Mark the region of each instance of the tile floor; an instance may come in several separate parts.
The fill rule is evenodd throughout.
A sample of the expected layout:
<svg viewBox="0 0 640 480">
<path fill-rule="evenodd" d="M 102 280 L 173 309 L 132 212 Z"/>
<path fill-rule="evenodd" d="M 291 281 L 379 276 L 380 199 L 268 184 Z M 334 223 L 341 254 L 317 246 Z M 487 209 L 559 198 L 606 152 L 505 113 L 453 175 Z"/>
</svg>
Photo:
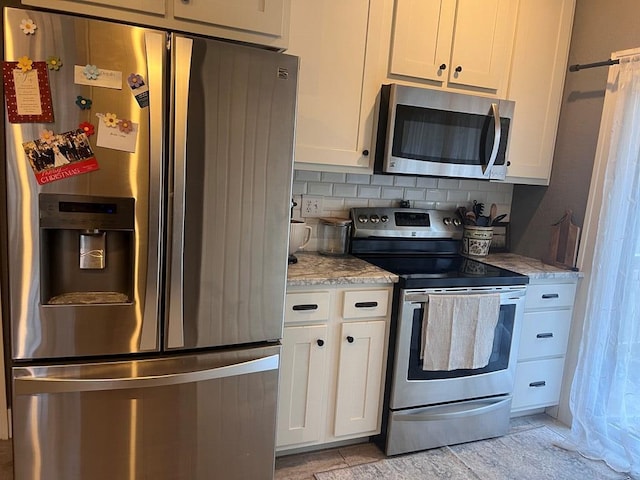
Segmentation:
<svg viewBox="0 0 640 480">
<path fill-rule="evenodd" d="M 276 464 L 275 480 L 314 480 L 314 474 L 331 471 L 359 465 L 373 464 L 387 457 L 373 444 L 369 443 L 361 444 L 306 453 L 277 457 Z M 545 415 L 537 415 L 528 417 L 512 418 L 510 435 L 537 428 L 543 426 L 562 436 L 566 435 L 568 428 Z M 0 441 L 0 480 L 13 480 L 12 467 L 12 452 L 11 441 Z M 493 478 L 490 480 L 509 480 L 520 477 L 507 475 L 500 478 Z M 607 478 L 629 478 L 623 475 L 618 475 L 611 471 L 611 476 L 606 475 Z M 571 472 L 564 472 L 562 478 L 577 478 L 571 476 Z M 597 468 L 608 469 L 602 462 L 598 462 Z M 430 477 L 434 480 L 441 478 L 453 478 L 448 476 Z M 469 445 L 482 446 L 482 442 L 473 442 Z M 361 478 L 350 475 L 346 478 Z M 578 455 L 567 451 L 567 455 Z M 580 480 L 588 480 L 582 475 Z M 598 479 L 605 478 L 597 475 Z M 338 474 L 335 478 L 342 478 Z M 514 452 L 515 456 L 520 452 Z M 523 450 L 527 448 L 524 444 Z"/>
</svg>

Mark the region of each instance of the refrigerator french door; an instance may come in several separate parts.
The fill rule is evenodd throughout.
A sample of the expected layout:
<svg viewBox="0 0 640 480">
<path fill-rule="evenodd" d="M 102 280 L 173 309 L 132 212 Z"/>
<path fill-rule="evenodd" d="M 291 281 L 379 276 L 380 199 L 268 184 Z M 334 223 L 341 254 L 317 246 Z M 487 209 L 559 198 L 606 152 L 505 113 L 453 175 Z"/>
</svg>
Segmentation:
<svg viewBox="0 0 640 480">
<path fill-rule="evenodd" d="M 56 58 L 59 69 L 38 69 L 38 74 L 47 77 L 54 117 L 52 122 L 11 122 L 5 111 L 7 225 L 8 291 L 13 381 L 12 406 L 16 479 L 125 478 L 271 478 L 273 472 L 277 378 L 284 302 L 297 74 L 297 58 L 279 53 L 198 37 L 38 11 L 4 9 L 5 62 L 17 62 L 23 55 L 36 62 Z M 46 133 L 62 142 L 88 122 L 96 132 L 87 138 L 99 169 L 40 185 L 26 154 L 25 142 L 41 145 Z M 114 130 L 113 115 L 132 124 L 133 131 Z M 109 138 L 134 133 L 125 147 Z M 26 18 L 38 27 L 28 35 L 21 26 Z M 85 74 L 90 67 L 97 68 L 97 79 Z"/>
</svg>

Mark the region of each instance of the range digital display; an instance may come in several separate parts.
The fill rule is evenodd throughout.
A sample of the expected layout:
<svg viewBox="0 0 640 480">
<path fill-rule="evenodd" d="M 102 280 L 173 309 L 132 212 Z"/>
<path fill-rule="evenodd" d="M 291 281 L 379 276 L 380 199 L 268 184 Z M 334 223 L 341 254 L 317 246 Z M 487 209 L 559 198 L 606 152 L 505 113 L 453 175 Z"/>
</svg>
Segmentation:
<svg viewBox="0 0 640 480">
<path fill-rule="evenodd" d="M 423 227 L 430 227 L 430 219 L 428 213 L 410 212 L 395 212 L 395 222 L 396 226 Z"/>
</svg>

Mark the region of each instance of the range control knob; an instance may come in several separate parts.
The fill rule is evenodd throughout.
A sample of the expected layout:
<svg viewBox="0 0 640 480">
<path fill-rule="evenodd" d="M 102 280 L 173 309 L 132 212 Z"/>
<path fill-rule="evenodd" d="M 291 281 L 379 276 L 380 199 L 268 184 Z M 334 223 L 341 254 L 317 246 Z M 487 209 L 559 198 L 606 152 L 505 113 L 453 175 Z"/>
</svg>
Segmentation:
<svg viewBox="0 0 640 480">
<path fill-rule="evenodd" d="M 362 214 L 358 216 L 358 221 L 361 223 L 367 223 L 368 221 L 368 217 L 366 215 Z"/>
<path fill-rule="evenodd" d="M 379 223 L 380 222 L 380 218 L 379 216 L 374 214 L 370 216 L 370 221 L 375 224 Z"/>
<path fill-rule="evenodd" d="M 381 218 L 381 222 L 386 223 L 389 221 L 389 217 L 387 215 L 383 215 Z"/>
<path fill-rule="evenodd" d="M 462 223 L 460 219 L 458 218 L 453 218 L 452 221 L 453 225 L 457 227 L 461 225 Z"/>
<path fill-rule="evenodd" d="M 451 225 L 452 223 L 452 219 L 448 217 L 445 217 L 443 220 L 444 225 L 447 226 Z"/>
</svg>

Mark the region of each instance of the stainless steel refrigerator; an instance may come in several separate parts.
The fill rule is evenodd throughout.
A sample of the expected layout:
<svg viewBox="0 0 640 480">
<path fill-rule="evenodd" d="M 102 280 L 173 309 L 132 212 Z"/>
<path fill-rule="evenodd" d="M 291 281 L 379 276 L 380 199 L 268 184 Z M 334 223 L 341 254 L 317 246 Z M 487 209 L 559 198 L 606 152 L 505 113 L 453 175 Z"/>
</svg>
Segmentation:
<svg viewBox="0 0 640 480">
<path fill-rule="evenodd" d="M 8 283 L 12 373 L 12 407 L 15 479 L 77 479 L 269 479 L 273 476 L 278 372 L 285 295 L 296 92 L 298 62 L 295 57 L 263 49 L 175 33 L 51 13 L 7 8 L 4 12 L 4 61 Z"/>
</svg>

